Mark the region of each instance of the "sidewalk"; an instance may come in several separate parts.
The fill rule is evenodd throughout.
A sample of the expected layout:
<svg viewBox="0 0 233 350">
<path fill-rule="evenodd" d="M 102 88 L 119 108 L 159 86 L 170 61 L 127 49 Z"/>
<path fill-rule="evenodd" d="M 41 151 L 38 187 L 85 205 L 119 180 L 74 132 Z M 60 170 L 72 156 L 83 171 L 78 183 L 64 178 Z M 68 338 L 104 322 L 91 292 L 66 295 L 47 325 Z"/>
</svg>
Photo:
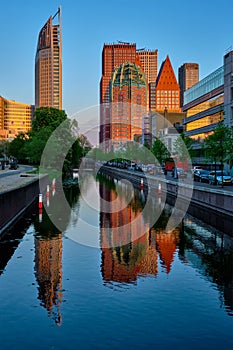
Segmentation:
<svg viewBox="0 0 233 350">
<path fill-rule="evenodd" d="M 25 167 L 19 167 L 19 169 L 15 170 L 11 170 L 7 169 L 3 170 L 0 170 L 0 194 L 23 186 L 31 182 L 35 181 L 35 179 L 38 179 L 38 174 L 28 174 L 25 172 Z"/>
</svg>

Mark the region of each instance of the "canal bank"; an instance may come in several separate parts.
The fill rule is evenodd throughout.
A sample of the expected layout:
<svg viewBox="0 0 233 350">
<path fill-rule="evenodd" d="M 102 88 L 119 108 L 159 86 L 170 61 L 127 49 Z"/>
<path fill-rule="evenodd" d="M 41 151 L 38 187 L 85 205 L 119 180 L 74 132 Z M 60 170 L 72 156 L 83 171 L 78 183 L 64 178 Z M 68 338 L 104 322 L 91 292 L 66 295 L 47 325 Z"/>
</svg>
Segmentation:
<svg viewBox="0 0 233 350">
<path fill-rule="evenodd" d="M 143 173 L 131 172 L 119 169 L 108 167 L 102 167 L 98 170 L 100 174 L 109 176 L 118 180 L 123 179 L 127 180 L 134 184 L 138 188 L 143 188 L 146 192 L 149 181 L 150 188 L 157 196 L 158 192 L 162 194 L 168 204 L 173 205 L 179 204 L 181 210 L 187 210 L 188 213 L 223 232 L 233 236 L 233 193 L 223 189 L 217 188 L 209 188 L 202 186 L 197 186 L 180 181 L 178 182 L 172 179 L 168 179 L 163 176 L 144 175 Z M 176 201 L 179 196 L 179 202 Z"/>
<path fill-rule="evenodd" d="M 36 198 L 40 192 L 40 187 L 45 189 L 48 182 L 48 175 L 43 175 L 22 173 L 16 172 L 7 176 L 1 177 L 0 182 L 0 204 L 1 208 L 0 221 L 0 234 L 2 234 L 4 230 L 20 217 L 23 213 L 28 207 Z"/>
</svg>

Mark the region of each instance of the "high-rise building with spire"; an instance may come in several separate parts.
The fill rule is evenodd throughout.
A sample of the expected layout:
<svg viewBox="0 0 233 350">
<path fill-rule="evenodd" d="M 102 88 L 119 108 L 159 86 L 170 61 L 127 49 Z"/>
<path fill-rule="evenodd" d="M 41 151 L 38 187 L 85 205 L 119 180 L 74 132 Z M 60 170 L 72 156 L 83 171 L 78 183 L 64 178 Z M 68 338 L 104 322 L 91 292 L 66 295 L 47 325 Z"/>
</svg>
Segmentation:
<svg viewBox="0 0 233 350">
<path fill-rule="evenodd" d="M 54 17 L 50 16 L 48 20 L 40 31 L 38 39 L 35 61 L 35 107 L 47 106 L 62 109 L 62 37 L 61 14 L 61 9 L 60 6 Z M 57 19 L 57 23 L 53 24 L 55 19 Z"/>
</svg>

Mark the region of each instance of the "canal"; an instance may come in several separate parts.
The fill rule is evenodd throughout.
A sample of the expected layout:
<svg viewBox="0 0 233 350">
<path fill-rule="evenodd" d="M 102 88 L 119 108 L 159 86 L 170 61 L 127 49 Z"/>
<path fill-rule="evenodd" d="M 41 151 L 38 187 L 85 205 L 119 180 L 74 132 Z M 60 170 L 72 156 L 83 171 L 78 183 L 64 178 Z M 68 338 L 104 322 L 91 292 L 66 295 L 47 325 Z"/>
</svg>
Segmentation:
<svg viewBox="0 0 233 350">
<path fill-rule="evenodd" d="M 133 188 L 130 184 L 100 177 L 97 180 L 87 175 L 81 189 L 77 186 L 68 186 L 63 189 L 59 182 L 48 197 L 42 210 L 38 210 L 38 203 L 31 205 L 23 217 L 7 230 L 0 240 L 0 292 L 1 324 L 0 329 L 1 349 L 156 349 L 208 349 L 233 348 L 233 239 L 187 214 L 182 222 L 174 229 L 166 233 L 165 228 L 172 211 L 170 205 L 161 203 L 161 198 L 156 196 L 147 203 L 147 192 Z M 70 210 L 63 209 L 64 193 Z"/>
</svg>

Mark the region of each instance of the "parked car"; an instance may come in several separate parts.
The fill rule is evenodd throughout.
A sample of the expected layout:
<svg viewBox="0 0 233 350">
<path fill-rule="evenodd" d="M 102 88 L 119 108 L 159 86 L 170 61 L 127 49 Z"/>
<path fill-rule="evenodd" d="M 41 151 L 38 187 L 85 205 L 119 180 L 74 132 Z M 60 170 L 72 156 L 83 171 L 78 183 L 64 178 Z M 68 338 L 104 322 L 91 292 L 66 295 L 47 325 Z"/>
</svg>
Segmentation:
<svg viewBox="0 0 233 350">
<path fill-rule="evenodd" d="M 198 170 L 202 170 L 204 169 L 200 166 L 194 166 L 191 170 L 191 171 L 194 176 L 194 172 Z"/>
<path fill-rule="evenodd" d="M 177 174 L 178 178 L 186 178 L 187 176 L 187 172 L 182 168 L 177 168 Z"/>
<path fill-rule="evenodd" d="M 210 172 L 207 170 L 199 169 L 201 170 L 195 170 L 193 174 L 194 181 L 204 182 L 209 183 L 209 176 Z"/>
<path fill-rule="evenodd" d="M 221 170 L 217 170 L 216 173 L 216 177 L 215 175 L 215 171 L 211 171 L 209 175 L 209 184 L 218 185 L 232 185 L 232 179 L 228 171 Z"/>
<path fill-rule="evenodd" d="M 10 161 L 10 164 L 9 169 L 12 170 L 16 170 L 18 167 L 18 161 L 15 157 L 14 159 Z"/>
<path fill-rule="evenodd" d="M 143 172 L 142 168 L 138 165 L 136 164 L 134 168 L 136 170 L 134 171 Z"/>
</svg>

